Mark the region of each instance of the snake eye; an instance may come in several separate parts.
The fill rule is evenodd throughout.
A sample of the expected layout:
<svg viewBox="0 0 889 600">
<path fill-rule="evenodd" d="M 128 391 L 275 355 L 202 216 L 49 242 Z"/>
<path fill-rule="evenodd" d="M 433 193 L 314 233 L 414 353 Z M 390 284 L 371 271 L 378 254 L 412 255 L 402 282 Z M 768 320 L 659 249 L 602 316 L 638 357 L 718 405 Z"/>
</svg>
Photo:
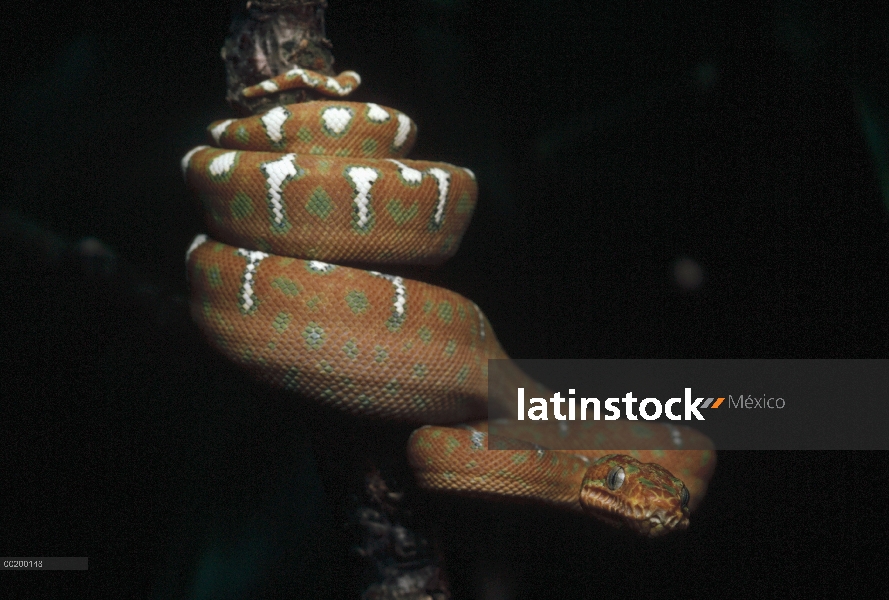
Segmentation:
<svg viewBox="0 0 889 600">
<path fill-rule="evenodd" d="M 611 469 L 606 478 L 606 484 L 610 490 L 617 490 L 622 486 L 625 480 L 625 472 L 623 468 L 619 466 L 616 466 Z"/>
<path fill-rule="evenodd" d="M 687 507 L 690 499 L 690 494 L 687 488 L 683 485 L 680 496 L 682 509 L 683 508 Z"/>
</svg>

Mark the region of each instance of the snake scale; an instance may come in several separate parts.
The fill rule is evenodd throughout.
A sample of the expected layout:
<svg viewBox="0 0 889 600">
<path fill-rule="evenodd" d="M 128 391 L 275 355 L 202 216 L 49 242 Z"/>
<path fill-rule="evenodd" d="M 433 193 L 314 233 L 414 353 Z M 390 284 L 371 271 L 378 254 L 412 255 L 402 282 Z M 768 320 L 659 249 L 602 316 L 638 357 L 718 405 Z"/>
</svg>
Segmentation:
<svg viewBox="0 0 889 600">
<path fill-rule="evenodd" d="M 651 537 L 687 527 L 689 511 L 698 505 L 716 464 L 712 450 L 573 452 L 547 450 L 541 432 L 509 434 L 526 442 L 492 439 L 492 447 L 504 442 L 509 450 L 488 451 L 486 441 L 488 359 L 507 358 L 483 312 L 473 302 L 449 290 L 362 267 L 442 263 L 455 253 L 476 205 L 477 185 L 472 171 L 444 163 L 404 159 L 416 139 L 416 125 L 400 111 L 374 104 L 339 100 L 360 84 L 359 75 L 348 70 L 335 78 L 299 68 L 243 90 L 244 97 L 257 97 L 303 86 L 335 99 L 274 107 L 261 115 L 212 123 L 208 128 L 214 146 L 198 146 L 186 154 L 181 163 L 187 186 L 201 203 L 210 235 L 198 235 L 187 252 L 191 314 L 213 347 L 262 382 L 351 414 L 423 424 L 409 438 L 407 456 L 421 488 L 482 497 L 534 502 L 580 512 Z M 590 447 L 631 448 L 640 431 L 669 440 L 698 434 L 684 428 L 616 422 Z M 537 385 L 516 369 L 513 385 Z"/>
</svg>

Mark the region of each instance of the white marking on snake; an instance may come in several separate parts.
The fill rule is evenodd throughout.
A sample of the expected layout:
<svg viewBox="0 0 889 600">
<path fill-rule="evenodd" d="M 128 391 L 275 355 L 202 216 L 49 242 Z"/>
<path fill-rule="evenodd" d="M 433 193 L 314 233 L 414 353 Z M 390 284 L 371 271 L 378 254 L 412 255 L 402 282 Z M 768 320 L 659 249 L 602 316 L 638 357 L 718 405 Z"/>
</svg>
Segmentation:
<svg viewBox="0 0 889 600">
<path fill-rule="evenodd" d="M 293 79 L 298 77 L 302 79 L 302 81 L 308 85 L 312 85 L 312 81 L 310 79 L 308 75 L 303 69 L 298 67 L 295 67 L 289 71 L 285 73 L 285 79 Z"/>
<path fill-rule="evenodd" d="M 399 125 L 392 145 L 397 149 L 401 148 L 404 144 L 410 131 L 411 122 L 410 118 L 400 112 L 397 116 Z"/>
<path fill-rule="evenodd" d="M 367 115 L 368 119 L 375 123 L 384 123 L 390 119 L 390 114 L 385 109 L 374 103 L 367 103 L 368 109 Z"/>
<path fill-rule="evenodd" d="M 270 80 L 265 80 L 259 84 L 262 89 L 269 93 L 272 93 L 278 91 L 278 85 L 274 82 Z"/>
<path fill-rule="evenodd" d="M 475 181 L 476 177 L 473 171 L 469 169 L 464 167 L 463 169 L 473 181 L 474 179 Z"/>
<path fill-rule="evenodd" d="M 222 135 L 230 124 L 235 121 L 232 119 L 228 119 L 211 128 L 210 130 L 211 134 L 215 141 L 218 145 Z"/>
<path fill-rule="evenodd" d="M 481 341 L 485 339 L 485 335 L 484 320 L 483 314 L 479 307 L 474 303 L 472 303 L 477 313 L 479 322 L 479 329 Z"/>
<path fill-rule="evenodd" d="M 378 175 L 376 170 L 366 167 L 352 167 L 346 170 L 346 174 L 352 181 L 356 194 L 353 200 L 356 208 L 358 217 L 357 226 L 362 229 L 367 226 L 369 219 L 370 190 Z"/>
<path fill-rule="evenodd" d="M 395 311 L 399 316 L 403 315 L 405 311 L 406 295 L 406 289 L 404 285 L 402 277 L 385 274 L 374 271 L 369 271 L 370 274 L 379 277 L 383 278 L 391 282 L 395 288 L 396 298 L 393 307 Z"/>
<path fill-rule="evenodd" d="M 211 175 L 216 176 L 220 176 L 229 172 L 233 166 L 238 153 L 236 150 L 219 155 L 212 159 L 208 168 Z"/>
<path fill-rule="evenodd" d="M 348 94 L 354 89 L 354 85 L 348 82 L 345 86 L 341 86 L 335 79 L 328 77 L 326 79 L 326 87 L 330 90 L 341 96 L 344 96 Z M 340 74 L 340 77 L 352 75 L 359 84 L 360 80 L 355 72 L 347 71 Z"/>
<path fill-rule="evenodd" d="M 202 150 L 209 148 L 210 147 L 205 145 L 201 145 L 194 148 L 187 153 L 181 160 L 181 165 L 183 177 L 186 178 L 189 165 L 190 161 L 194 154 Z"/>
<path fill-rule="evenodd" d="M 439 195 L 439 199 L 433 219 L 437 225 L 441 224 L 447 200 L 447 196 L 449 188 L 450 178 L 450 173 L 438 168 L 428 168 L 426 172 L 435 177 L 438 183 Z"/>
<path fill-rule="evenodd" d="M 241 304 L 243 310 L 248 311 L 252 308 L 254 303 L 253 284 L 253 278 L 261 261 L 269 256 L 268 254 L 260 251 L 254 251 L 243 249 L 238 249 L 237 254 L 246 258 L 247 262 L 242 280 L 242 284 L 240 292 Z"/>
<path fill-rule="evenodd" d="M 682 432 L 678 427 L 671 425 L 665 423 L 665 427 L 667 427 L 670 432 L 672 443 L 677 447 L 682 447 L 683 443 Z"/>
<path fill-rule="evenodd" d="M 293 115 L 285 108 L 280 106 L 272 109 L 262 115 L 260 119 L 265 128 L 267 137 L 275 144 L 279 143 L 284 139 L 283 124 Z"/>
<path fill-rule="evenodd" d="M 323 273 L 330 272 L 337 266 L 332 264 L 320 261 L 312 260 L 308 262 L 309 268 L 315 271 Z"/>
<path fill-rule="evenodd" d="M 186 253 L 186 264 L 190 260 L 190 256 L 197 248 L 208 240 L 208 236 L 205 234 L 198 234 L 193 240 L 190 245 Z"/>
<path fill-rule="evenodd" d="M 352 111 L 347 108 L 339 107 L 331 107 L 323 110 L 321 116 L 327 129 L 337 134 L 342 133 L 348 126 L 353 116 Z"/>
<path fill-rule="evenodd" d="M 471 445 L 474 450 L 481 450 L 483 447 L 484 433 L 480 431 L 473 431 L 470 436 L 470 441 Z"/>
<path fill-rule="evenodd" d="M 589 465 L 591 463 L 590 459 L 585 456 L 576 454 L 574 456 L 580 459 L 587 465 Z"/>
<path fill-rule="evenodd" d="M 283 156 L 278 160 L 262 163 L 262 169 L 266 175 L 266 180 L 268 188 L 267 196 L 272 209 L 275 223 L 280 224 L 284 222 L 284 206 L 282 200 L 282 184 L 289 178 L 297 175 L 297 170 L 294 162 L 296 155 L 292 153 Z"/>
<path fill-rule="evenodd" d="M 417 184 L 421 183 L 423 174 L 422 172 L 406 165 L 395 159 L 385 159 L 397 165 L 399 169 L 402 179 L 411 184 Z"/>
</svg>

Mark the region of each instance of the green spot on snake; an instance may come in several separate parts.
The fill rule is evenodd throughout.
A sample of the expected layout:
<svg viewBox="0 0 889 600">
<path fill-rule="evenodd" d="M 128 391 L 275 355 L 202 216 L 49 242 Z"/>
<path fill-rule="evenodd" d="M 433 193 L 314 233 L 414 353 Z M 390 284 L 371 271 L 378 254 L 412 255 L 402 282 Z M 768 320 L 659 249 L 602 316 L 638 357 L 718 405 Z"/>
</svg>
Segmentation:
<svg viewBox="0 0 889 600">
<path fill-rule="evenodd" d="M 354 338 L 347 341 L 342 350 L 346 356 L 352 360 L 357 359 L 359 355 L 359 351 L 357 343 Z"/>
<path fill-rule="evenodd" d="M 452 323 L 453 313 L 453 307 L 448 301 L 444 301 L 439 304 L 438 309 L 438 317 L 443 321 L 448 324 Z"/>
<path fill-rule="evenodd" d="M 428 327 L 424 325 L 418 331 L 418 335 L 425 344 L 429 344 L 432 338 L 432 331 Z"/>
<path fill-rule="evenodd" d="M 278 334 L 283 334 L 288 327 L 292 319 L 292 315 L 288 313 L 280 312 L 275 318 L 272 324 L 272 326 Z"/>
<path fill-rule="evenodd" d="M 312 350 L 317 350 L 321 348 L 325 342 L 326 336 L 323 328 L 315 322 L 310 322 L 305 329 L 302 334 L 307 346 Z"/>
<path fill-rule="evenodd" d="M 514 464 L 518 465 L 526 462 L 528 458 L 528 453 L 514 453 L 511 459 Z"/>
<path fill-rule="evenodd" d="M 309 153 L 315 155 L 326 155 L 328 154 L 325 148 L 320 146 L 314 146 L 310 149 Z"/>
<path fill-rule="evenodd" d="M 433 309 L 434 305 L 432 301 L 428 300 L 424 303 L 424 304 L 422 309 L 424 313 L 429 313 Z"/>
<path fill-rule="evenodd" d="M 412 376 L 417 379 L 423 379 L 428 373 L 428 368 L 425 364 L 419 363 L 413 364 L 412 371 L 413 371 Z"/>
<path fill-rule="evenodd" d="M 359 314 L 365 312 L 369 306 L 369 302 L 365 293 L 355 290 L 350 290 L 344 300 L 354 314 Z"/>
<path fill-rule="evenodd" d="M 401 389 L 401 385 L 397 379 L 392 379 L 383 388 L 386 393 L 391 396 L 397 396 Z"/>
<path fill-rule="evenodd" d="M 445 446 L 446 446 L 445 450 L 445 454 L 448 455 L 452 454 L 460 445 L 459 440 L 452 436 L 448 436 Z"/>
<path fill-rule="evenodd" d="M 653 434 L 650 428 L 645 425 L 637 424 L 631 427 L 631 430 L 634 436 L 638 438 L 645 439 L 651 438 Z"/>
<path fill-rule="evenodd" d="M 449 253 L 451 249 L 455 244 L 457 240 L 453 234 L 449 234 L 442 242 L 440 247 L 440 251 L 443 255 Z"/>
<path fill-rule="evenodd" d="M 230 204 L 231 213 L 233 218 L 239 220 L 249 217 L 254 211 L 253 200 L 245 193 L 239 190 L 235 195 Z"/>
<path fill-rule="evenodd" d="M 388 351 L 384 347 L 377 345 L 374 349 L 375 355 L 374 360 L 379 364 L 385 363 L 388 358 Z"/>
<path fill-rule="evenodd" d="M 277 277 L 271 282 L 271 287 L 277 289 L 286 296 L 296 296 L 302 291 L 302 287 L 297 282 L 285 277 Z"/>
<path fill-rule="evenodd" d="M 469 365 L 464 365 L 459 371 L 457 375 L 457 380 L 459 384 L 465 383 L 468 377 L 469 371 Z"/>
<path fill-rule="evenodd" d="M 444 352 L 448 357 L 453 357 L 457 346 L 456 340 L 450 339 L 447 343 L 445 347 Z"/>
<path fill-rule="evenodd" d="M 312 141 L 313 137 L 312 132 L 305 126 L 301 126 L 297 133 L 296 137 L 303 143 L 308 143 Z"/>
<path fill-rule="evenodd" d="M 333 374 L 335 370 L 333 366 L 329 362 L 325 360 L 320 360 L 317 364 L 318 370 L 326 374 Z"/>
<path fill-rule="evenodd" d="M 418 213 L 418 203 L 414 202 L 409 208 L 405 208 L 401 201 L 398 199 L 391 199 L 386 206 L 386 210 L 398 226 L 401 226 L 415 218 Z"/>
<path fill-rule="evenodd" d="M 209 285 L 213 288 L 218 288 L 222 283 L 222 278 L 220 269 L 218 265 L 212 265 L 207 271 L 207 278 Z"/>
<path fill-rule="evenodd" d="M 298 383 L 300 376 L 300 371 L 297 367 L 293 366 L 288 369 L 283 378 L 282 383 L 284 388 L 290 390 L 294 390 L 298 389 Z"/>
<path fill-rule="evenodd" d="M 456 212 L 459 214 L 464 214 L 471 213 L 473 209 L 473 204 L 471 200 L 470 195 L 466 192 L 464 192 L 457 201 L 456 206 Z"/>
<path fill-rule="evenodd" d="M 249 133 L 243 125 L 238 127 L 235 133 L 235 136 L 238 141 L 244 144 L 248 144 L 250 137 Z"/>
<path fill-rule="evenodd" d="M 374 154 L 378 147 L 378 142 L 371 138 L 366 138 L 362 143 L 362 152 L 366 155 L 370 155 Z"/>
<path fill-rule="evenodd" d="M 305 206 L 306 210 L 311 214 L 323 220 L 327 219 L 334 209 L 334 204 L 331 198 L 325 190 L 319 185 L 311 194 Z"/>
<path fill-rule="evenodd" d="M 310 311 L 317 311 L 318 307 L 323 303 L 323 299 L 319 295 L 315 295 L 305 303 L 307 307 Z"/>
</svg>

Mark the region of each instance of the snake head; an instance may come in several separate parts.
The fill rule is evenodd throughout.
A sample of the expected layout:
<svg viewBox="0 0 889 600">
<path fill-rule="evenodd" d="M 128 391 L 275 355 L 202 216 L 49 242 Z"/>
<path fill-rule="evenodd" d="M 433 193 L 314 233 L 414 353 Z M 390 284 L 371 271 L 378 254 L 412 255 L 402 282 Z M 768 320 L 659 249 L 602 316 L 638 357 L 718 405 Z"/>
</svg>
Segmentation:
<svg viewBox="0 0 889 600">
<path fill-rule="evenodd" d="M 683 483 L 660 465 L 642 462 L 625 455 L 606 455 L 597 460 L 589 467 L 583 480 L 580 497 L 581 506 L 586 513 L 618 527 L 627 527 L 647 537 L 657 537 L 674 530 L 685 530 L 689 525 L 689 492 Z"/>
</svg>

